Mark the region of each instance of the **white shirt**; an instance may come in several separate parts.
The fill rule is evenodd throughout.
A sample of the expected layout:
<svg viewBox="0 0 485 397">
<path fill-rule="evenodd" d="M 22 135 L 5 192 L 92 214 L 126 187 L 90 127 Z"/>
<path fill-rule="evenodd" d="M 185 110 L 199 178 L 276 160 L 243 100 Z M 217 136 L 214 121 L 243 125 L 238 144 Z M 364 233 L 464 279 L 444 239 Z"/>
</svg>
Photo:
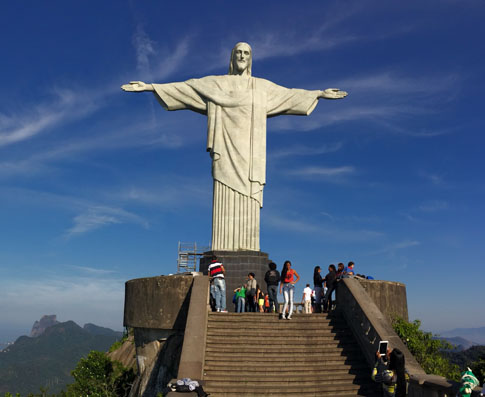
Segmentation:
<svg viewBox="0 0 485 397">
<path fill-rule="evenodd" d="M 305 287 L 304 291 L 303 289 L 304 299 L 306 301 L 311 301 L 312 291 L 313 290 L 309 287 Z"/>
</svg>

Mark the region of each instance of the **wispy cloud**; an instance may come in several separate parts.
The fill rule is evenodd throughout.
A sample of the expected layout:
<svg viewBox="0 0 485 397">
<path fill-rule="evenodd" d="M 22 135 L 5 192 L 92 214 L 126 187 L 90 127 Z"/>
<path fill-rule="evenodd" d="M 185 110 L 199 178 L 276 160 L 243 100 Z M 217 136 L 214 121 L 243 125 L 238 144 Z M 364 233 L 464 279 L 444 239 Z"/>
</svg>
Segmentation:
<svg viewBox="0 0 485 397">
<path fill-rule="evenodd" d="M 439 200 L 433 200 L 422 203 L 418 208 L 418 210 L 424 212 L 433 212 L 445 210 L 449 208 L 449 204 L 445 201 Z"/>
<path fill-rule="evenodd" d="M 155 51 L 154 47 L 156 43 L 150 39 L 144 30 L 142 25 L 140 23 L 137 27 L 133 36 L 133 43 L 136 53 L 136 61 L 137 59 L 136 67 L 138 71 L 147 76 L 151 75 L 150 64 L 150 57 L 154 55 Z"/>
<path fill-rule="evenodd" d="M 119 208 L 113 208 L 101 206 L 89 207 L 85 212 L 78 215 L 73 219 L 74 225 L 66 233 L 66 237 L 68 238 L 98 229 L 105 226 L 124 223 L 134 223 L 142 225 L 144 227 L 148 227 L 149 223 L 142 218 L 134 214 Z"/>
<path fill-rule="evenodd" d="M 319 23 L 306 29 L 304 34 L 300 31 L 296 31 L 292 29 L 287 29 L 286 25 L 270 33 L 266 30 L 262 33 L 257 33 L 250 37 L 250 42 L 253 46 L 255 50 L 255 59 L 258 60 L 268 58 L 297 55 L 303 53 L 317 51 L 327 51 L 354 41 L 362 40 L 363 36 L 359 34 L 349 33 L 347 29 L 343 29 L 342 25 L 358 12 L 361 7 L 360 5 L 348 5 L 345 7 L 329 5 L 326 9 L 325 17 L 324 15 Z"/>
<path fill-rule="evenodd" d="M 164 80 L 175 72 L 183 63 L 187 61 L 187 57 L 190 47 L 190 37 L 185 37 L 179 41 L 173 50 L 160 51 L 159 53 L 163 56 L 162 60 L 156 64 L 156 69 L 153 74 L 155 80 Z"/>
<path fill-rule="evenodd" d="M 89 91 L 79 88 L 75 90 L 59 87 L 55 87 L 50 93 L 52 98 L 33 106 L 27 103 L 24 110 L 8 113 L 0 113 L 0 147 L 29 140 L 38 135 L 49 132 L 56 128 L 99 110 L 110 102 L 106 100 L 109 96 L 120 94 L 118 83 L 110 83 Z M 142 29 L 138 27 L 132 39 L 135 47 L 137 71 L 144 78 L 163 79 L 175 72 L 186 57 L 189 47 L 189 42 L 188 38 L 181 39 L 176 45 L 174 49 L 168 49 L 161 51 Z M 153 144 L 160 144 L 169 145 L 173 143 L 173 138 L 166 136 L 162 136 Z M 151 72 L 153 63 L 155 71 Z M 137 124 L 138 130 L 141 125 Z"/>
<path fill-rule="evenodd" d="M 292 175 L 306 177 L 336 177 L 350 175 L 356 172 L 355 168 L 352 166 L 342 166 L 338 167 L 306 167 L 293 170 L 287 172 L 288 175 Z"/>
<path fill-rule="evenodd" d="M 296 219 L 297 217 L 284 216 L 274 213 L 269 213 L 267 211 L 262 219 L 265 225 L 280 231 L 284 230 L 290 233 L 308 233 L 317 236 L 325 237 L 326 239 L 336 241 L 352 241 L 357 242 L 379 240 L 383 235 L 381 232 L 377 231 L 352 227 L 347 229 L 333 224 L 324 224 L 321 222 L 317 223 L 300 219 Z"/>
<path fill-rule="evenodd" d="M 308 35 L 302 40 L 302 36 L 291 35 L 287 30 L 286 34 L 276 33 L 266 33 L 258 37 L 253 37 L 251 41 L 253 48 L 256 49 L 255 60 L 285 56 L 292 56 L 307 52 L 329 50 L 341 45 L 357 40 L 359 36 L 351 35 L 339 35 L 323 36 L 324 29 L 319 29 Z"/>
<path fill-rule="evenodd" d="M 422 171 L 424 172 L 420 172 L 419 175 L 420 176 L 426 180 L 430 181 L 433 185 L 440 186 L 444 185 L 445 182 L 444 177 L 445 176 L 441 175 Z"/>
<path fill-rule="evenodd" d="M 268 157 L 272 159 L 277 159 L 286 157 L 301 156 L 308 156 L 317 155 L 335 152 L 339 150 L 343 147 L 343 142 L 336 142 L 317 146 L 294 145 L 274 150 L 268 153 Z"/>
<path fill-rule="evenodd" d="M 379 96 L 386 95 L 397 95 L 401 96 L 418 95 L 418 99 L 422 99 L 423 97 L 434 96 L 445 91 L 452 91 L 460 84 L 460 77 L 454 74 L 412 77 L 408 76 L 400 75 L 395 72 L 384 71 L 380 73 L 360 76 L 342 80 L 337 83 L 354 94 L 370 96 L 374 93 Z M 447 101 L 451 98 L 446 97 Z"/>
<path fill-rule="evenodd" d="M 389 254 L 393 255 L 397 252 L 396 251 L 418 246 L 422 243 L 416 240 L 405 240 L 403 241 L 387 245 L 381 248 L 374 251 L 369 252 L 365 255 L 378 255 Z"/>
<path fill-rule="evenodd" d="M 197 204 L 210 203 L 211 193 L 211 185 L 192 178 L 185 178 L 178 176 L 179 183 L 174 185 L 172 182 L 158 182 L 156 188 L 151 183 L 134 185 L 113 191 L 108 194 L 108 199 L 115 199 L 125 203 L 133 202 L 150 206 L 163 207 L 173 207 L 177 205 Z M 175 175 L 172 180 L 176 179 Z"/>
<path fill-rule="evenodd" d="M 430 215 L 437 212 L 449 210 L 449 202 L 442 200 L 428 200 L 420 204 L 415 207 L 405 211 L 401 211 L 400 214 L 402 216 L 406 219 L 411 222 L 416 222 L 421 223 L 426 221 L 425 214 Z"/>
<path fill-rule="evenodd" d="M 31 139 L 39 134 L 47 132 L 53 127 L 58 125 L 62 122 L 75 119 L 90 113 L 97 109 L 98 105 L 88 96 L 79 91 L 75 94 L 72 90 L 58 89 L 52 92 L 54 98 L 50 101 L 36 106 L 30 107 L 23 112 L 19 112 L 14 114 L 0 114 L 0 147 L 9 145 Z"/>
<path fill-rule="evenodd" d="M 325 127 L 346 122 L 363 121 L 370 122 L 380 127 L 385 132 L 424 138 L 439 136 L 456 132 L 457 128 L 452 126 L 438 127 L 433 123 L 431 127 L 426 124 L 418 125 L 413 128 L 408 126 L 402 127 L 401 121 L 413 117 L 438 115 L 442 110 L 443 105 L 455 99 L 460 92 L 461 80 L 456 74 L 425 76 L 417 76 L 401 75 L 396 72 L 382 72 L 377 74 L 364 75 L 350 79 L 345 79 L 334 82 L 336 86 L 349 92 L 349 97 L 339 102 L 337 107 L 332 105 L 331 112 L 325 111 L 328 106 L 326 101 L 322 101 L 310 117 L 301 118 L 287 117 L 279 117 L 268 124 L 269 130 L 280 131 L 300 132 L 313 131 Z M 316 87 L 322 87 L 324 82 L 314 82 L 310 85 Z"/>
<path fill-rule="evenodd" d="M 80 271 L 87 274 L 105 275 L 110 274 L 117 273 L 113 270 L 95 268 L 83 266 L 68 265 L 69 267 Z"/>
<path fill-rule="evenodd" d="M 335 124 L 339 123 L 363 120 L 372 121 L 386 120 L 394 117 L 401 116 L 407 113 L 410 109 L 404 106 L 384 104 L 366 105 L 362 105 L 354 103 L 350 104 L 346 102 L 341 102 L 341 107 L 334 110 L 330 113 L 323 111 L 315 112 L 308 117 L 301 118 L 289 117 L 279 117 L 275 120 L 272 120 L 269 126 L 269 130 L 288 132 L 295 132 L 293 131 L 303 132 L 312 131 Z M 325 103 L 321 103 L 317 106 L 325 107 Z"/>
</svg>

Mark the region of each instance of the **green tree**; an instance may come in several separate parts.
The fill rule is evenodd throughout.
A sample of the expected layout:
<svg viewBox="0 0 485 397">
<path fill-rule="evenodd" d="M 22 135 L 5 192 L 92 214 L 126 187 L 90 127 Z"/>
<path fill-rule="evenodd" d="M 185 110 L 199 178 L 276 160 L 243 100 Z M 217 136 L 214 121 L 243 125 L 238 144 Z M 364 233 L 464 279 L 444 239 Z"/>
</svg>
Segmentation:
<svg viewBox="0 0 485 397">
<path fill-rule="evenodd" d="M 481 384 L 485 384 L 485 357 L 483 357 L 473 363 L 470 368 Z"/>
<path fill-rule="evenodd" d="M 66 393 L 67 397 L 78 397 L 84 395 L 88 395 L 91 397 L 123 397 L 128 395 L 135 375 L 132 369 L 126 369 L 118 362 L 110 360 L 105 353 L 95 351 L 91 351 L 87 357 L 80 360 L 75 368 L 71 373 L 75 380 L 73 384 L 69 385 Z"/>
<path fill-rule="evenodd" d="M 392 324 L 395 331 L 407 346 L 410 351 L 426 373 L 431 374 L 440 375 L 448 379 L 455 380 L 460 380 L 460 372 L 458 366 L 449 362 L 449 360 L 444 356 L 443 352 L 452 348 L 450 343 L 434 338 L 432 333 L 420 330 L 421 323 L 419 319 L 409 322 L 401 318 L 396 318 Z"/>
</svg>

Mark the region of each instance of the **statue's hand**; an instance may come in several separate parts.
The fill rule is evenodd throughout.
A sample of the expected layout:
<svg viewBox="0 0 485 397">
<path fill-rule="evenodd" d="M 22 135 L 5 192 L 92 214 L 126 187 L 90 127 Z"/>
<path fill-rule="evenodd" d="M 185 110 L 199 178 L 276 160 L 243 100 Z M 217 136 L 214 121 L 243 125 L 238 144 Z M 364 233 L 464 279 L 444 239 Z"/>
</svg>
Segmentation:
<svg viewBox="0 0 485 397">
<path fill-rule="evenodd" d="M 340 99 L 345 97 L 349 94 L 348 93 L 344 91 L 340 91 L 339 89 L 334 88 L 330 88 L 325 90 L 321 92 L 320 98 L 329 99 Z"/>
<path fill-rule="evenodd" d="M 143 82 L 139 81 L 132 81 L 128 84 L 121 85 L 121 89 L 125 91 L 132 92 L 134 92 L 153 91 L 153 88 L 151 84 L 147 84 Z"/>
</svg>

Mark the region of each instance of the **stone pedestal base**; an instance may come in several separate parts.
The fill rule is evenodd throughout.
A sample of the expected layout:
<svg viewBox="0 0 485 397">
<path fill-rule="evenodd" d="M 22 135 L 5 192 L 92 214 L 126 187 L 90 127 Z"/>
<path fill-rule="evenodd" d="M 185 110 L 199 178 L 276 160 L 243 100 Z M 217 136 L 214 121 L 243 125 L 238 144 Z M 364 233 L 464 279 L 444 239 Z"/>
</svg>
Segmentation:
<svg viewBox="0 0 485 397">
<path fill-rule="evenodd" d="M 269 270 L 268 265 L 270 261 L 267 253 L 256 251 L 210 251 L 204 253 L 204 257 L 200 259 L 199 271 L 206 275 L 208 274 L 208 267 L 211 261 L 210 257 L 215 254 L 219 260 L 223 265 L 226 272 L 225 276 L 226 284 L 226 302 L 227 310 L 231 312 L 236 311 L 232 301 L 235 289 L 246 282 L 248 273 L 253 272 L 258 283 L 263 291 L 266 292 L 266 284 L 264 281 L 264 276 L 267 270 Z"/>
</svg>

